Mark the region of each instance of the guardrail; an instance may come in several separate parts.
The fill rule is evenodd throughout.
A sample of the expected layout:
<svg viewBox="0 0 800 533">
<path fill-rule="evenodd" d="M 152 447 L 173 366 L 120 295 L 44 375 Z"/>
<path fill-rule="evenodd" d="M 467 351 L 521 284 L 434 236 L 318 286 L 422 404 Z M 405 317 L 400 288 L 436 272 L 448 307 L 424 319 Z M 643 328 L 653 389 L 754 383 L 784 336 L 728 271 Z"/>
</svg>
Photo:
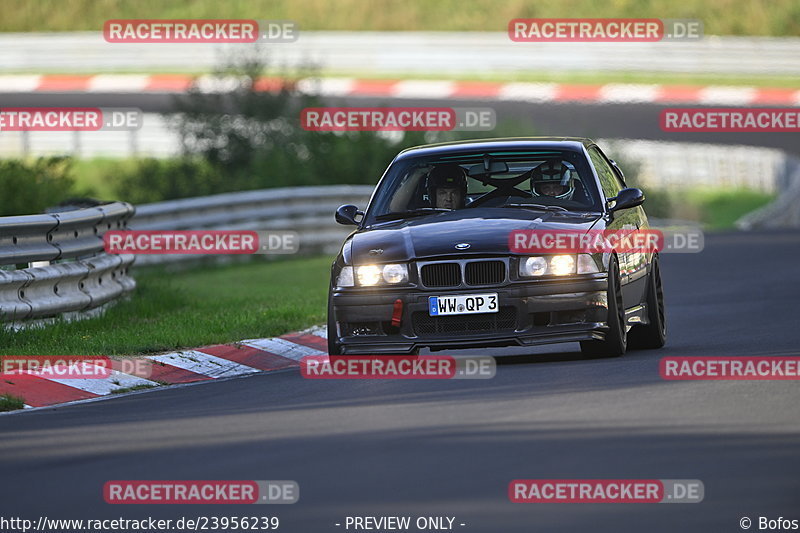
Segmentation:
<svg viewBox="0 0 800 533">
<path fill-rule="evenodd" d="M 129 229 L 140 230 L 235 229 L 248 230 L 290 230 L 299 233 L 299 253 L 336 253 L 344 238 L 353 229 L 333 223 L 333 213 L 342 204 L 355 204 L 364 208 L 375 187 L 338 185 L 282 188 L 249 191 L 139 205 L 135 216 L 129 223 Z M 142 255 L 137 260 L 137 264 L 174 262 L 197 259 L 205 256 L 192 254 L 165 254 L 161 255 Z"/>
<path fill-rule="evenodd" d="M 350 229 L 333 224 L 333 214 L 338 206 L 349 203 L 365 206 L 373 190 L 373 186 L 323 186 L 272 189 L 240 192 L 146 204 L 135 209 L 130 204 L 118 202 L 85 209 L 47 214 L 6 217 L 0 218 L 0 320 L 6 327 L 19 328 L 34 319 L 50 318 L 59 315 L 69 318 L 82 316 L 133 290 L 136 282 L 128 271 L 134 260 L 131 254 L 115 255 L 103 253 L 103 234 L 110 229 L 161 230 L 204 229 L 290 230 L 299 233 L 300 253 L 335 253 Z M 190 254 L 140 255 L 137 264 L 167 263 L 209 257 Z"/>
<path fill-rule="evenodd" d="M 78 313 L 94 310 L 135 289 L 135 281 L 127 272 L 134 259 L 134 255 L 111 255 L 103 253 L 103 234 L 110 229 L 124 229 L 128 220 L 136 211 L 132 205 L 121 201 L 84 209 L 46 214 L 4 217 L 0 218 L 0 321 L 8 327 L 17 327 L 24 321 L 61 315 L 72 318 Z"/>
<path fill-rule="evenodd" d="M 639 164 L 638 181 L 642 186 L 663 189 L 679 189 L 692 187 L 725 188 L 746 188 L 769 193 L 783 190 L 787 184 L 786 165 L 791 156 L 778 149 L 754 146 L 627 139 L 595 139 L 609 153 L 626 162 Z"/>
<path fill-rule="evenodd" d="M 736 222 L 737 229 L 748 230 L 764 228 L 800 228 L 800 159 L 793 157 L 786 157 L 784 169 L 784 187 L 778 196 L 773 202 L 762 208 L 744 216 Z"/>
<path fill-rule="evenodd" d="M 300 29 L 300 37 L 296 42 L 269 47 L 270 64 L 293 68 L 314 65 L 333 71 L 390 75 L 396 74 L 495 73 L 584 71 L 635 72 L 684 72 L 691 73 L 800 75 L 800 64 L 797 60 L 800 42 L 797 37 L 744 37 L 710 36 L 698 41 L 646 42 L 548 42 L 526 43 L 512 42 L 506 32 L 377 32 L 309 31 Z M 253 44 L 165 43 L 121 43 L 103 46 L 101 32 L 76 32 L 72 33 L 9 33 L 0 35 L 0 71 L 67 72 L 71 73 L 125 70 L 141 72 L 162 71 L 213 70 L 222 58 L 253 49 Z M 27 78 L 20 76 L 19 84 L 27 83 Z"/>
</svg>

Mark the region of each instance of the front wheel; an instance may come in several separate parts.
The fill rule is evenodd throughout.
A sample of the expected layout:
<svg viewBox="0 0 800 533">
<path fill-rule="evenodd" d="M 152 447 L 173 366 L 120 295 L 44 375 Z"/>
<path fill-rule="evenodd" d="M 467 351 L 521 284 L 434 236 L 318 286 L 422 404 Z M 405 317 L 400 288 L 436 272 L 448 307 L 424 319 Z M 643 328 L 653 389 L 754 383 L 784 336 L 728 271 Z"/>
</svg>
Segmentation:
<svg viewBox="0 0 800 533">
<path fill-rule="evenodd" d="M 331 355 L 341 355 L 341 348 L 338 342 L 338 333 L 334 315 L 331 296 L 329 294 L 327 316 L 327 332 L 328 354 Z"/>
<path fill-rule="evenodd" d="M 612 257 L 609 265 L 607 298 L 608 304 L 608 316 L 607 320 L 608 328 L 605 340 L 601 341 L 597 340 L 585 341 L 580 342 L 582 354 L 588 358 L 596 358 L 619 357 L 625 353 L 627 345 L 627 339 L 624 307 L 622 298 L 619 268 L 616 257 Z"/>
<path fill-rule="evenodd" d="M 658 259 L 656 255 L 653 260 L 647 292 L 646 303 L 648 318 L 648 324 L 637 325 L 632 328 L 629 335 L 631 349 L 657 349 L 664 346 L 667 332 L 663 290 Z"/>
</svg>

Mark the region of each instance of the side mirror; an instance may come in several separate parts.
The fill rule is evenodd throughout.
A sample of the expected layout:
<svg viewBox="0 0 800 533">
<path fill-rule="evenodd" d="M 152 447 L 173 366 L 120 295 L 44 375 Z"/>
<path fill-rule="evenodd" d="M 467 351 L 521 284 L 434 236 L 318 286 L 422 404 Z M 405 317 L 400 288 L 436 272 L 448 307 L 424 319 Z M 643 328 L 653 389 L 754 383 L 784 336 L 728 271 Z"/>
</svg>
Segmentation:
<svg viewBox="0 0 800 533">
<path fill-rule="evenodd" d="M 623 173 L 621 169 L 616 162 L 616 161 L 610 159 L 609 161 L 611 165 L 614 170 L 623 181 L 624 183 L 625 178 Z"/>
<path fill-rule="evenodd" d="M 614 202 L 614 204 L 609 211 L 614 212 L 618 210 L 632 208 L 640 205 L 644 202 L 645 198 L 643 191 L 637 188 L 626 188 L 621 190 L 615 198 L 608 199 L 608 202 Z"/>
<path fill-rule="evenodd" d="M 337 223 L 344 225 L 358 225 L 361 220 L 356 220 L 357 215 L 363 217 L 364 213 L 358 209 L 356 205 L 342 205 L 337 210 L 335 214 L 335 219 Z"/>
</svg>

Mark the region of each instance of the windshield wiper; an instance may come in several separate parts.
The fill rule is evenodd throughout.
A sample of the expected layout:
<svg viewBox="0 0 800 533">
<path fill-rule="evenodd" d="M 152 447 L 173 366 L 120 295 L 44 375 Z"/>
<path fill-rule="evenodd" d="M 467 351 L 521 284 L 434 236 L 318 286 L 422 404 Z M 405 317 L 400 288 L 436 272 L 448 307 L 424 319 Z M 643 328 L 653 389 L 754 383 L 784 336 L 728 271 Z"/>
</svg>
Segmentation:
<svg viewBox="0 0 800 533">
<path fill-rule="evenodd" d="M 505 208 L 509 207 L 528 208 L 536 209 L 545 211 L 564 212 L 569 212 L 570 210 L 560 206 L 553 205 L 531 204 L 505 204 L 501 206 Z"/>
<path fill-rule="evenodd" d="M 433 213 L 448 212 L 452 211 L 451 209 L 439 208 L 421 208 L 408 211 L 388 213 L 382 215 L 378 215 L 374 218 L 377 220 L 387 220 L 409 218 L 431 214 Z"/>
</svg>

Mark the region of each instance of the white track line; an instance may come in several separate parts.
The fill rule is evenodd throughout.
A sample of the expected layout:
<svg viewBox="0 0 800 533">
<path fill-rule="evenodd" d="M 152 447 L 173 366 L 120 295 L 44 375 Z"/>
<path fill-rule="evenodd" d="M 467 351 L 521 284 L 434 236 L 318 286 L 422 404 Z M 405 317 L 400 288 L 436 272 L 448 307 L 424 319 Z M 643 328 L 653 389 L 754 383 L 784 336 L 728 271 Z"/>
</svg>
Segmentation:
<svg viewBox="0 0 800 533">
<path fill-rule="evenodd" d="M 654 102 L 657 98 L 661 89 L 659 85 L 634 84 L 606 84 L 601 88 L 598 101 L 606 103 L 650 102 Z"/>
<path fill-rule="evenodd" d="M 305 78 L 298 81 L 297 86 L 298 90 L 305 94 L 313 94 L 323 96 L 346 96 L 352 93 L 355 84 L 355 80 L 350 78 Z"/>
<path fill-rule="evenodd" d="M 149 357 L 149 359 L 214 378 L 235 376 L 237 375 L 260 372 L 258 369 L 247 366 L 215 356 L 194 350 L 163 354 Z"/>
<path fill-rule="evenodd" d="M 146 89 L 152 76 L 146 75 L 97 75 L 90 78 L 88 88 L 88 92 L 112 92 L 116 93 L 123 92 L 140 92 Z"/>
<path fill-rule="evenodd" d="M 306 356 L 311 356 L 326 355 L 324 352 L 283 339 L 279 338 L 267 338 L 265 339 L 251 339 L 242 341 L 241 343 L 251 347 L 257 348 L 283 357 L 295 360 L 299 360 Z"/>
<path fill-rule="evenodd" d="M 154 386 L 158 386 L 158 383 L 139 377 L 112 370 L 108 377 L 93 379 L 70 379 L 52 378 L 41 376 L 45 379 L 88 392 L 99 395 L 106 395 L 118 389 L 126 388 L 144 385 Z M 99 372 L 105 372 L 102 367 L 96 366 Z"/>
<path fill-rule="evenodd" d="M 391 96 L 398 98 L 443 98 L 450 97 L 454 92 L 456 86 L 456 82 L 450 81 L 418 80 L 408 80 L 396 83 L 391 90 Z"/>
<path fill-rule="evenodd" d="M 0 75 L 0 91 L 5 92 L 32 92 L 38 90 L 42 76 L 38 75 Z"/>
<path fill-rule="evenodd" d="M 520 83 L 510 83 L 503 85 L 498 93 L 498 100 L 515 101 L 545 102 L 554 100 L 556 94 L 560 85 L 553 83 Z"/>
<path fill-rule="evenodd" d="M 739 106 L 751 103 L 755 97 L 757 93 L 756 89 L 751 87 L 737 87 L 715 86 L 710 86 L 701 90 L 698 95 L 698 103 L 713 105 L 730 105 Z"/>
<path fill-rule="evenodd" d="M 320 337 L 327 340 L 327 326 L 323 325 L 318 326 L 313 326 L 307 329 L 300 332 L 302 334 L 308 334 Z"/>
</svg>

